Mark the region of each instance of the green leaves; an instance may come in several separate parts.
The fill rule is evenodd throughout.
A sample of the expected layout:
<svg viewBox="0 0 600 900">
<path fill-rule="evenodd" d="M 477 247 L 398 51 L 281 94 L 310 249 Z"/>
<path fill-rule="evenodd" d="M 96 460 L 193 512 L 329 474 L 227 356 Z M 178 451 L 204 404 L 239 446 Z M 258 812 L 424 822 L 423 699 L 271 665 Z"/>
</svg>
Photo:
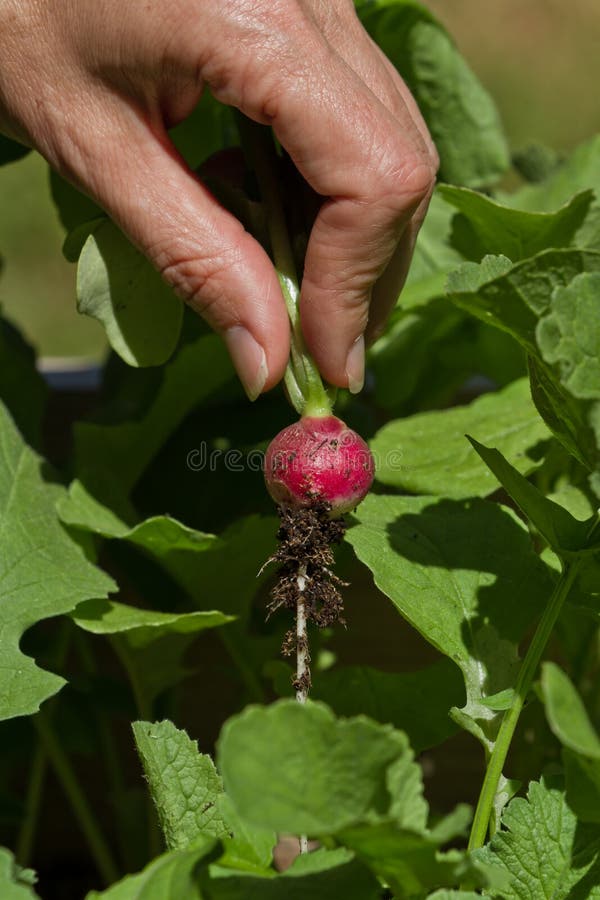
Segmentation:
<svg viewBox="0 0 600 900">
<path fill-rule="evenodd" d="M 336 719 L 325 706 L 311 702 L 304 706 L 284 699 L 267 708 L 251 707 L 225 724 L 218 745 L 218 761 L 227 792 L 242 817 L 265 827 L 335 838 L 336 842 L 350 848 L 361 862 L 390 886 L 397 898 L 421 897 L 434 887 L 454 887 L 464 878 L 477 885 L 488 884 L 484 870 L 459 851 L 440 852 L 440 843 L 453 838 L 465 825 L 464 808 L 440 823 L 433 832 L 426 831 L 427 806 L 423 798 L 421 775 L 403 734 L 364 718 Z M 272 776 L 277 773 L 276 787 Z"/>
<path fill-rule="evenodd" d="M 22 868 L 16 864 L 13 855 L 9 850 L 0 847 L 0 894 L 4 900 L 38 900 L 38 896 L 33 889 L 36 879 L 34 872 Z"/>
<path fill-rule="evenodd" d="M 95 318 L 104 326 L 110 346 L 129 364 L 136 366 L 161 364 L 171 356 L 177 343 L 183 316 L 183 305 L 142 254 L 134 248 L 114 224 L 107 220 L 98 224 L 83 246 L 79 260 L 77 278 L 77 303 L 79 312 Z"/>
<path fill-rule="evenodd" d="M 566 795 L 569 806 L 583 822 L 592 822 L 600 825 L 600 738 L 590 720 L 581 698 L 568 676 L 553 663 L 545 663 L 542 670 L 541 691 L 550 728 L 564 747 L 563 754 L 566 782 Z"/>
<path fill-rule="evenodd" d="M 218 798 L 223 791 L 221 781 L 209 756 L 199 754 L 197 746 L 183 731 L 176 729 L 172 723 L 166 721 L 157 723 L 134 722 L 132 726 L 138 751 L 156 808 L 168 849 L 173 850 L 188 848 L 201 833 L 219 837 L 227 833 L 226 825 L 216 806 Z"/>
<path fill-rule="evenodd" d="M 226 787 L 241 815 L 250 821 L 284 832 L 316 834 L 333 833 L 364 817 L 370 809 L 383 814 L 390 804 L 388 773 L 391 764 L 410 755 L 406 738 L 400 733 L 362 718 L 338 721 L 324 705 L 312 704 L 307 711 L 294 701 L 283 700 L 267 708 L 251 707 L 225 725 L 218 744 L 218 763 Z M 274 770 L 279 774 L 277 791 L 265 791 Z M 410 801 L 418 806 L 423 801 L 416 798 Z"/>
<path fill-rule="evenodd" d="M 0 696 L 0 719 L 35 713 L 43 701 L 57 692 L 65 682 L 63 678 L 39 668 L 31 658 L 23 654 L 19 646 L 23 633 L 38 621 L 69 612 L 85 599 L 106 596 L 114 587 L 112 580 L 87 561 L 81 549 L 69 536 L 60 524 L 55 511 L 56 502 L 64 495 L 64 489 L 52 483 L 48 468 L 40 458 L 24 444 L 5 408 L 0 405 L 0 537 L 2 548 L 0 560 L 0 650 L 3 662 L 3 681 Z"/>
<path fill-rule="evenodd" d="M 486 254 L 503 254 L 515 263 L 552 247 L 560 248 L 569 246 L 586 218 L 593 198 L 593 191 L 587 190 L 577 194 L 555 212 L 523 212 L 497 202 L 482 194 L 468 189 L 441 184 L 438 189 L 442 197 L 460 212 L 452 221 L 452 244 L 464 258 L 479 262 Z"/>
<path fill-rule="evenodd" d="M 503 829 L 493 837 L 489 847 L 480 852 L 480 859 L 510 875 L 510 887 L 498 892 L 492 890 L 490 894 L 510 900 L 532 900 L 541 896 L 562 900 L 576 896 L 593 900 L 600 897 L 600 827 L 579 824 L 560 790 L 545 783 L 531 782 L 526 799 L 516 798 L 507 806 L 502 819 Z"/>
<path fill-rule="evenodd" d="M 189 900 L 208 900 L 200 887 L 198 870 L 200 866 L 212 860 L 219 853 L 219 844 L 211 837 L 200 837 L 193 845 L 181 850 L 166 853 L 156 858 L 138 874 L 128 876 L 105 891 L 100 892 L 92 891 L 87 895 L 86 900 L 175 900 L 180 897 Z"/>
<path fill-rule="evenodd" d="M 365 499 L 355 514 L 360 524 L 350 530 L 348 537 L 358 556 L 372 572 L 376 584 L 392 601 L 400 613 L 431 643 L 461 667 L 467 692 L 464 714 L 477 721 L 476 734 L 484 743 L 493 737 L 497 724 L 496 713 L 480 701 L 513 685 L 518 663 L 517 647 L 531 621 L 536 617 L 552 588 L 551 577 L 534 552 L 527 532 L 512 513 L 499 505 L 479 500 L 460 502 L 419 497 L 370 496 Z M 460 724 L 468 724 L 462 716 Z"/>
<path fill-rule="evenodd" d="M 448 282 L 450 297 L 461 308 L 511 334 L 529 354 L 532 395 L 538 410 L 558 439 L 590 472 L 595 473 L 600 461 L 600 428 L 598 371 L 593 358 L 598 342 L 598 281 L 595 273 L 600 267 L 600 254 L 590 251 L 548 250 L 517 265 L 494 271 L 494 258 L 478 267 L 468 263 L 450 275 Z M 581 327 L 583 313 L 589 317 L 588 325 Z"/>
<path fill-rule="evenodd" d="M 496 445 L 525 475 L 534 470 L 541 462 L 543 455 L 542 449 L 550 434 L 532 403 L 527 379 L 520 379 L 500 391 L 484 395 L 467 406 L 423 413 L 388 423 L 377 433 L 370 446 L 376 458 L 376 479 L 384 484 L 413 492 L 458 498 L 488 495 L 497 489 L 498 483 L 487 466 L 482 465 L 464 437 L 466 433 L 475 434 L 480 440 Z"/>
<path fill-rule="evenodd" d="M 427 748 L 441 743 L 455 731 L 456 727 L 448 715 L 449 709 L 464 704 L 464 690 L 459 671 L 450 660 L 444 659 L 418 671 L 397 673 L 384 672 L 364 666 L 351 666 L 337 667 L 322 673 L 315 679 L 311 694 L 313 698 L 325 701 L 338 715 L 349 716 L 364 714 L 381 723 L 389 723 L 406 732 L 413 750 L 418 753 Z"/>
<path fill-rule="evenodd" d="M 600 546 L 600 534 L 595 535 L 594 526 L 597 520 L 596 514 L 583 523 L 561 506 L 545 496 L 505 460 L 496 449 L 486 448 L 470 437 L 471 443 L 479 455 L 494 473 L 500 482 L 551 547 L 563 559 L 586 552 L 596 552 Z"/>
<path fill-rule="evenodd" d="M 410 88 L 428 125 L 441 157 L 440 173 L 443 180 L 472 187 L 486 185 L 494 181 L 509 167 L 508 150 L 495 105 L 460 54 L 446 31 L 423 6 L 410 0 L 379 0 L 360 5 L 359 12 L 363 23 L 373 38 L 398 69 Z"/>
<path fill-rule="evenodd" d="M 577 398 L 598 400 L 600 396 L 600 273 L 578 275 L 565 287 L 555 289 L 548 314 L 541 318 L 537 330 L 537 341 L 544 360 L 551 365 L 556 365 L 561 383 L 568 392 Z"/>
<path fill-rule="evenodd" d="M 159 387 L 152 401 L 139 417 L 116 424 L 78 423 L 74 441 L 77 473 L 88 488 L 100 499 L 121 497 L 129 492 L 169 436 L 189 412 L 223 386 L 233 377 L 233 370 L 222 341 L 216 335 L 208 335 L 183 346 L 175 358 L 165 366 Z"/>
<path fill-rule="evenodd" d="M 174 850 L 191 846 L 201 833 L 223 839 L 225 854 L 220 864 L 233 868 L 250 871 L 268 869 L 272 860 L 272 849 L 276 841 L 276 834 L 268 829 L 253 828 L 241 820 L 223 790 L 222 782 L 210 757 L 199 753 L 197 746 L 186 734 L 167 721 L 152 724 L 144 722 L 133 723 L 134 736 L 168 848 Z"/>
</svg>

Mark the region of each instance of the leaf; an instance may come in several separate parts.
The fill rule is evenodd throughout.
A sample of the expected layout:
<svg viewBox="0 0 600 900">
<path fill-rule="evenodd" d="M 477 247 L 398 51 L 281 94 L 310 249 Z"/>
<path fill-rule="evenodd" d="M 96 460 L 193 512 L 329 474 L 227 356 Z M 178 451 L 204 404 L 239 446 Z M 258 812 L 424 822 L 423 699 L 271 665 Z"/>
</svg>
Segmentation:
<svg viewBox="0 0 600 900">
<path fill-rule="evenodd" d="M 239 143 L 239 136 L 231 107 L 221 103 L 215 99 L 208 89 L 205 89 L 199 102 L 192 113 L 182 122 L 169 131 L 169 137 L 191 168 L 195 169 L 205 160 L 220 149 L 233 146 Z"/>
<path fill-rule="evenodd" d="M 500 391 L 484 395 L 466 406 L 439 411 L 421 413 L 388 423 L 373 438 L 370 445 L 376 461 L 376 477 L 381 483 L 413 492 L 459 498 L 489 495 L 498 488 L 498 482 L 487 467 L 481 463 L 465 438 L 465 433 L 473 433 L 480 439 L 499 447 L 520 471 L 527 475 L 542 463 L 541 448 L 551 435 L 532 403 L 527 379 L 521 379 Z"/>
<path fill-rule="evenodd" d="M 220 865 L 248 870 L 269 868 L 272 861 L 272 849 L 276 841 L 275 832 L 250 827 L 240 819 L 223 791 L 222 782 L 209 756 L 199 753 L 197 744 L 168 720 L 159 723 L 136 722 L 132 725 L 137 747 L 169 850 L 182 849 L 192 844 L 201 833 L 222 839 L 225 855 L 220 861 Z"/>
<path fill-rule="evenodd" d="M 485 447 L 469 436 L 471 443 L 479 455 L 490 468 L 515 502 L 556 553 L 563 558 L 587 552 L 594 552 L 598 550 L 600 538 L 592 538 L 592 528 L 597 518 L 596 514 L 584 522 L 576 519 L 565 509 L 546 497 L 503 458 L 498 450 Z"/>
<path fill-rule="evenodd" d="M 234 525 L 220 536 L 197 531 L 167 516 L 155 516 L 131 527 L 112 511 L 94 498 L 77 479 L 70 485 L 68 498 L 64 498 L 57 507 L 62 520 L 69 525 L 107 538 L 127 541 L 145 552 L 160 564 L 165 570 L 196 602 L 201 609 L 210 609 L 216 598 L 226 614 L 223 621 L 231 621 L 232 616 L 245 616 L 249 602 L 263 582 L 257 577 L 260 569 L 272 551 L 276 528 L 275 519 L 252 516 L 239 519 Z M 111 608 L 106 605 L 87 608 L 107 615 Z"/>
<path fill-rule="evenodd" d="M 390 886 L 395 896 L 400 898 L 421 897 L 429 890 L 442 886 L 453 887 L 468 879 L 478 885 L 486 885 L 488 881 L 484 870 L 473 863 L 465 853 L 455 850 L 444 853 L 440 852 L 430 837 L 398 829 L 392 822 L 383 822 L 372 825 L 361 824 L 345 829 L 339 837 L 343 844 L 353 850 L 358 858 L 369 867 Z"/>
<path fill-rule="evenodd" d="M 597 900 L 600 896 L 600 828 L 579 823 L 567 804 L 563 792 L 545 783 L 531 782 L 526 799 L 514 798 L 504 812 L 502 820 L 503 828 L 492 839 L 489 845 L 477 854 L 481 860 L 509 874 L 512 879 L 509 887 L 498 893 L 491 891 L 492 895 L 511 900 L 535 900 L 541 896 L 561 900 L 578 897 Z"/>
<path fill-rule="evenodd" d="M 87 894 L 86 900 L 184 900 L 207 900 L 205 893 L 200 888 L 199 869 L 213 860 L 219 851 L 219 844 L 211 837 L 202 837 L 185 849 L 167 852 L 155 859 L 138 874 L 127 876 L 103 892 L 92 891 Z"/>
<path fill-rule="evenodd" d="M 382 895 L 379 883 L 369 871 L 355 859 L 349 851 L 341 847 L 334 850 L 320 849 L 297 858 L 289 869 L 276 877 L 257 877 L 242 875 L 212 878 L 208 887 L 210 900 L 308 900 L 330 900 L 337 897 L 346 900 L 376 900 Z"/>
<path fill-rule="evenodd" d="M 227 826 L 216 805 L 218 797 L 223 791 L 221 780 L 209 756 L 199 753 L 196 742 L 191 740 L 184 731 L 178 729 L 169 721 L 151 723 L 138 721 L 132 724 L 135 741 L 152 797 L 156 808 L 168 850 L 187 849 L 202 833 L 219 838 L 227 833 Z"/>
<path fill-rule="evenodd" d="M 569 806 L 582 821 L 600 824 L 600 738 L 590 720 L 579 694 L 566 674 L 555 663 L 547 662 L 542 666 L 541 689 L 547 719 L 552 731 L 564 747 L 563 754 L 566 782 L 566 795 Z"/>
<path fill-rule="evenodd" d="M 532 212 L 520 211 L 469 189 L 448 185 L 440 185 L 438 189 L 442 197 L 460 213 L 453 218 L 451 243 L 464 258 L 478 262 L 487 254 L 501 254 L 516 262 L 535 255 L 550 247 L 557 248 L 570 246 L 586 217 L 594 196 L 592 191 L 587 190 L 577 194 L 554 212 Z"/>
<path fill-rule="evenodd" d="M 419 304 L 423 296 L 427 299 L 436 295 L 442 296 L 444 292 L 444 282 L 443 275 L 449 272 L 461 262 L 461 257 L 450 243 L 452 212 L 437 186 L 434 191 L 422 226 L 419 232 L 411 264 L 402 294 L 402 308 L 407 309 Z M 429 287 L 423 294 L 423 284 Z"/>
<path fill-rule="evenodd" d="M 566 787 L 566 798 L 568 805 L 580 821 L 600 825 L 600 763 L 597 759 L 590 760 L 566 748 L 562 752 L 565 773 Z"/>
<path fill-rule="evenodd" d="M 51 195 L 60 220 L 68 234 L 79 226 L 90 221 L 106 217 L 102 209 L 93 201 L 60 176 L 56 171 L 48 168 Z"/>
<path fill-rule="evenodd" d="M 82 629 L 95 634 L 125 634 L 132 646 L 143 647 L 162 637 L 166 634 L 192 634 L 230 622 L 234 618 L 217 611 L 201 611 L 186 613 L 168 613 L 142 609 L 113 601 L 92 599 L 80 604 L 72 614 L 72 618 Z"/>
<path fill-rule="evenodd" d="M 348 532 L 347 538 L 359 558 L 372 572 L 376 584 L 392 601 L 402 616 L 430 642 L 459 666 L 465 681 L 468 700 L 463 713 L 479 722 L 490 740 L 494 735 L 499 717 L 479 701 L 514 685 L 518 663 L 517 648 L 532 620 L 537 616 L 552 591 L 552 578 L 535 553 L 526 530 L 513 513 L 497 504 L 479 500 L 462 502 L 421 497 L 399 497 L 370 495 L 354 513 L 359 523 Z"/>
<path fill-rule="evenodd" d="M 303 706 L 292 700 L 281 700 L 269 707 L 250 707 L 224 724 L 218 743 L 217 758 L 227 792 L 242 817 L 265 828 L 298 834 L 332 834 L 372 813 L 385 814 L 391 801 L 389 780 L 393 763 L 414 765 L 406 737 L 388 726 L 381 726 L 363 717 L 337 720 L 328 708 L 318 702 Z M 421 816 L 422 798 L 414 796 L 414 787 L 409 778 L 407 793 L 394 796 L 395 815 Z"/>
<path fill-rule="evenodd" d="M 411 746 L 416 753 L 441 743 L 457 729 L 448 716 L 449 708 L 464 704 L 464 690 L 461 677 L 455 665 L 448 660 L 441 660 L 416 672 L 391 673 L 379 671 L 365 666 L 347 666 L 320 673 L 313 686 L 312 697 L 327 703 L 339 716 L 351 716 L 363 714 L 382 723 L 389 723 L 406 732 Z"/>
<path fill-rule="evenodd" d="M 99 224 L 86 240 L 79 258 L 77 277 L 77 304 L 79 312 L 97 319 L 104 326 L 110 346 L 129 364 L 135 366 L 158 365 L 164 362 L 172 355 L 178 341 L 183 315 L 183 304 L 146 259 L 127 239 L 113 223 L 107 220 Z"/>
<path fill-rule="evenodd" d="M 476 900 L 482 895 L 468 891 L 464 891 L 456 890 L 458 891 L 441 889 L 428 896 L 427 900 Z"/>
<path fill-rule="evenodd" d="M 359 10 L 363 25 L 406 80 L 428 125 L 441 159 L 440 175 L 443 180 L 472 187 L 486 185 L 495 181 L 509 167 L 509 154 L 496 107 L 491 98 L 461 56 L 446 31 L 424 7 L 410 0 L 381 0 L 363 5 Z"/>
<path fill-rule="evenodd" d="M 41 445 L 42 433 L 42 422 L 46 403 L 47 389 L 42 377 L 36 369 L 35 362 L 35 353 L 32 347 L 26 342 L 17 329 L 4 319 L 0 319 L 0 360 L 2 360 L 2 377 L 0 385 L 0 399 L 7 407 L 22 435 L 29 445 L 39 449 Z"/>
<path fill-rule="evenodd" d="M 537 184 L 525 186 L 505 198 L 511 205 L 524 210 L 547 211 L 565 203 L 577 192 L 591 188 L 595 191 L 596 198 L 600 197 L 600 136 L 596 135 L 576 148 L 572 155 L 546 179 Z M 600 203 L 596 199 L 586 219 L 577 235 L 577 244 L 581 246 L 598 247 L 600 243 Z"/>
<path fill-rule="evenodd" d="M 551 365 L 557 365 L 561 382 L 569 393 L 580 399 L 600 399 L 600 273 L 583 273 L 576 277 L 565 287 L 557 288 L 553 294 L 548 314 L 540 319 L 536 334 L 537 342 L 544 360 Z"/>
<path fill-rule="evenodd" d="M 87 561 L 81 549 L 69 536 L 60 524 L 55 511 L 56 502 L 64 495 L 64 489 L 50 481 L 51 476 L 43 460 L 25 445 L 5 408 L 0 404 L 0 531 L 2 551 L 0 559 L 0 650 L 3 668 L 3 683 L 0 695 L 0 719 L 35 713 L 43 701 L 57 692 L 66 683 L 62 677 L 38 668 L 32 659 L 21 652 L 19 645 L 23 633 L 38 621 L 69 612 L 81 601 L 93 597 L 103 597 L 115 587 L 111 579 Z"/>
<path fill-rule="evenodd" d="M 0 166 L 16 161 L 26 155 L 30 152 L 30 148 L 23 145 L 9 138 L 3 134 L 0 134 Z"/>
<path fill-rule="evenodd" d="M 571 454 L 593 473 L 600 465 L 600 405 L 595 401 L 580 399 L 571 392 L 565 381 L 577 363 L 582 361 L 588 350 L 590 338 L 593 346 L 597 338 L 593 316 L 589 338 L 579 335 L 574 345 L 571 335 L 566 343 L 560 339 L 560 329 L 571 328 L 568 323 L 573 314 L 564 310 L 573 302 L 573 294 L 561 291 L 583 272 L 596 272 L 600 264 L 600 254 L 588 251 L 562 250 L 549 250 L 514 266 L 502 274 L 489 278 L 489 260 L 479 267 L 471 263 L 449 275 L 448 284 L 450 299 L 477 317 L 512 335 L 528 353 L 532 396 L 538 410 L 557 438 Z M 593 390 L 594 361 L 589 369 L 585 364 L 582 376 L 588 391 Z M 562 314 L 555 316 L 554 305 L 558 296 Z M 549 361 L 558 353 L 560 357 L 553 366 Z M 589 297 L 583 299 L 583 305 L 590 302 Z M 548 324 L 543 324 L 545 316 L 549 316 Z"/>
<path fill-rule="evenodd" d="M 75 429 L 75 453 L 77 474 L 90 492 L 102 500 L 128 493 L 165 442 L 167 438 L 191 410 L 231 379 L 233 370 L 223 343 L 216 335 L 208 335 L 182 347 L 178 355 L 165 366 L 163 379 L 154 401 L 138 419 L 114 425 L 79 423 Z"/>
<path fill-rule="evenodd" d="M 564 746 L 586 757 L 600 761 L 600 739 L 589 718 L 582 701 L 574 686 L 568 677 L 555 663 L 547 662 L 542 665 L 541 688 L 548 722 L 552 731 Z"/>
<path fill-rule="evenodd" d="M 7 849 L 0 847 L 0 895 L 3 900 L 38 900 L 38 894 L 32 889 L 37 879 L 35 875 L 31 870 L 22 868 L 15 862 L 13 854 Z"/>
<path fill-rule="evenodd" d="M 537 356 L 536 329 L 538 318 L 548 310 L 553 290 L 568 285 L 580 272 L 600 270 L 600 253 L 570 249 L 551 249 L 542 252 L 531 258 L 511 266 L 504 257 L 484 258 L 481 264 L 467 263 L 449 275 L 447 289 L 450 299 L 460 307 L 486 322 L 508 332 L 530 353 Z"/>
</svg>

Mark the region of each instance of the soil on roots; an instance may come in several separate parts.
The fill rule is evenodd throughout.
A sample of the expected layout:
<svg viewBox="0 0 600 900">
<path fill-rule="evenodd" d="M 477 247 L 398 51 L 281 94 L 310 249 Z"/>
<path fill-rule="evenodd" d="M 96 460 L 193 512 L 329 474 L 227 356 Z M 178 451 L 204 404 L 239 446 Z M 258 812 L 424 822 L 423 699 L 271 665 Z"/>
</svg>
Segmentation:
<svg viewBox="0 0 600 900">
<path fill-rule="evenodd" d="M 296 617 L 299 599 L 303 599 L 306 621 L 323 628 L 338 622 L 345 625 L 340 587 L 345 585 L 331 570 L 334 559 L 332 547 L 341 542 L 346 530 L 346 524 L 343 518 L 332 519 L 329 515 L 330 506 L 324 502 L 308 507 L 295 509 L 283 506 L 278 507 L 280 525 L 277 536 L 280 545 L 269 561 L 280 563 L 277 581 L 272 591 L 268 609 L 269 616 L 282 607 L 291 610 Z M 290 629 L 285 635 L 281 652 L 288 657 L 300 650 L 305 650 L 309 662 L 308 647 L 305 637 L 301 647 L 295 629 Z M 310 671 L 308 667 L 302 679 L 295 679 L 293 685 L 296 690 L 307 690 L 310 686 Z"/>
</svg>

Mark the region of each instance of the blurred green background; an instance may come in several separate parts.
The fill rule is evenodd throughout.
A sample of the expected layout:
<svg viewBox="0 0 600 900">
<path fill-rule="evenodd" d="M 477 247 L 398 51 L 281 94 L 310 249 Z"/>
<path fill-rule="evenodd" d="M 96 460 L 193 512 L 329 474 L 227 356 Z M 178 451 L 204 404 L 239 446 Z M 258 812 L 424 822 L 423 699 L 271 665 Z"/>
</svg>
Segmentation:
<svg viewBox="0 0 600 900">
<path fill-rule="evenodd" d="M 564 152 L 600 129 L 600 107 L 596 87 L 600 79 L 600 2 L 594 0 L 516 0 L 429 0 L 425 4 L 437 15 L 453 35 L 460 49 L 497 101 L 512 147 L 516 150 L 535 139 Z M 46 163 L 33 153 L 23 160 L 0 169 L 0 252 L 5 266 L 0 281 L 0 304 L 5 315 L 18 324 L 42 356 L 100 358 L 105 347 L 100 326 L 75 312 L 75 267 L 64 261 L 61 254 L 63 233 L 50 201 Z"/>
</svg>

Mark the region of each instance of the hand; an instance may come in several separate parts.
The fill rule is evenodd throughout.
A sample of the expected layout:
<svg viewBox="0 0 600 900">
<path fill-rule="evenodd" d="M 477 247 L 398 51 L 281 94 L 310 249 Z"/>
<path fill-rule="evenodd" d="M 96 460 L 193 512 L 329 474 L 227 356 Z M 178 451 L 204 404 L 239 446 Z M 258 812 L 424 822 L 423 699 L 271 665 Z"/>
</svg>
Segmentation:
<svg viewBox="0 0 600 900">
<path fill-rule="evenodd" d="M 274 268 L 260 245 L 219 205 L 179 157 L 166 130 L 190 115 L 206 85 L 221 102 L 235 106 L 255 121 L 271 125 L 303 177 L 324 199 L 310 236 L 301 293 L 301 314 L 306 342 L 325 378 L 337 386 L 362 387 L 365 339 L 376 337 L 401 288 L 434 182 L 438 159 L 427 129 L 405 84 L 359 24 L 351 0 L 173 0 L 165 4 L 155 0 L 3 0 L 0 4 L 0 130 L 38 149 L 55 168 L 100 204 L 178 292 L 224 337 L 246 391 L 253 397 L 280 381 L 289 353 L 289 324 Z"/>
</svg>

